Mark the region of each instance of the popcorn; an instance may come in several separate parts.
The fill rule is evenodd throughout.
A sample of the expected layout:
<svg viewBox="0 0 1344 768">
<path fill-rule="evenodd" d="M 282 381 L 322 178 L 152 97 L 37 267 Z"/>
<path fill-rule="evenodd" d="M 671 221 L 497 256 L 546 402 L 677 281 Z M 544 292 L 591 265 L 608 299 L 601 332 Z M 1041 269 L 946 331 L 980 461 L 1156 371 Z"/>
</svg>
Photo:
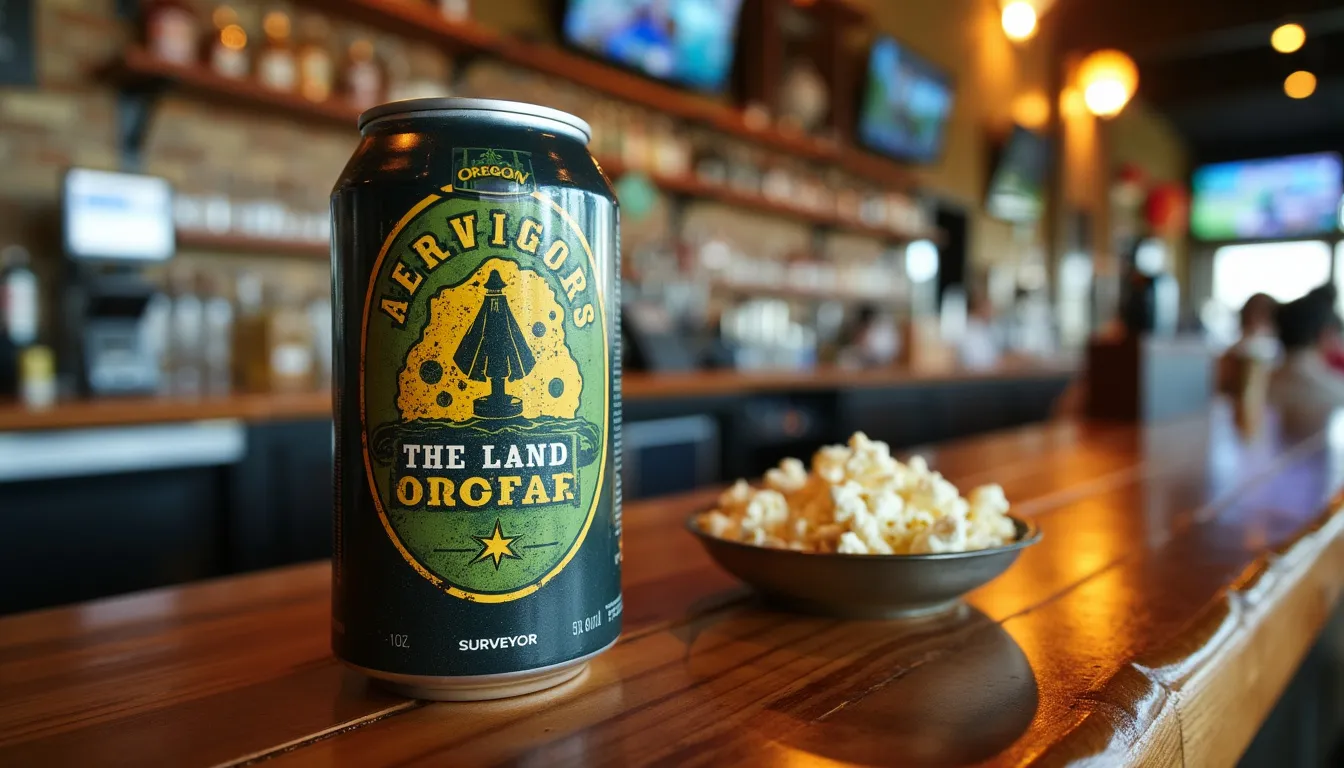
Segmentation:
<svg viewBox="0 0 1344 768">
<path fill-rule="evenodd" d="M 999 485 L 980 486 L 963 498 L 956 487 L 917 455 L 904 464 L 892 457 L 888 445 L 857 431 L 845 445 L 824 446 L 814 455 L 810 473 L 800 460 L 789 457 L 765 474 L 763 489 L 754 489 L 742 479 L 719 496 L 719 508 L 699 515 L 697 525 L 711 536 L 762 546 L 800 551 L 852 554 L 909 554 L 959 552 L 1001 546 L 1015 540 L 1015 527 L 1007 514 L 1010 505 Z"/>
</svg>

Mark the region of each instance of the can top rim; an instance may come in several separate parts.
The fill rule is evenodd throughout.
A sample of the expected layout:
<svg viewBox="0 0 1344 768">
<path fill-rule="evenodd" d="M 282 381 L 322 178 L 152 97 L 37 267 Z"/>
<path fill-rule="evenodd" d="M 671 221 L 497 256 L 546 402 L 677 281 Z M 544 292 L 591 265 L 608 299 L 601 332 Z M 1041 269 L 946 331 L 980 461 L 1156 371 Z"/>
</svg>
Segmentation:
<svg viewBox="0 0 1344 768">
<path fill-rule="evenodd" d="M 408 99 L 390 102 L 369 109 L 360 114 L 357 127 L 361 130 L 374 121 L 394 117 L 416 117 L 427 116 L 431 113 L 456 112 L 495 112 L 541 118 L 557 122 L 578 132 L 586 144 L 591 138 L 591 126 L 585 121 L 572 114 L 552 108 L 521 102 L 491 99 L 449 97 Z"/>
</svg>

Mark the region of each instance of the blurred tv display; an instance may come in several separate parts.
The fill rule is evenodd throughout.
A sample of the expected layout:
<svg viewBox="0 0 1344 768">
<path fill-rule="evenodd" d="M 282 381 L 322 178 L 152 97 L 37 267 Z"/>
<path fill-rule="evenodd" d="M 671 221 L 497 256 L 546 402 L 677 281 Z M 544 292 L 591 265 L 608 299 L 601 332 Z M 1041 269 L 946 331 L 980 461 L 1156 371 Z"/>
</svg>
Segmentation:
<svg viewBox="0 0 1344 768">
<path fill-rule="evenodd" d="M 948 75 L 890 37 L 880 36 L 870 50 L 868 78 L 863 96 L 859 125 L 860 141 L 868 148 L 900 160 L 917 163 L 928 163 L 936 160 L 942 152 L 946 126 L 952 104 L 953 94 Z"/>
<path fill-rule="evenodd" d="M 1043 136 L 1015 125 L 991 177 L 986 203 L 987 211 L 993 217 L 1010 222 L 1031 222 L 1039 219 L 1043 208 L 1045 179 L 1049 164 L 1049 144 Z"/>
<path fill-rule="evenodd" d="M 721 91 L 731 70 L 741 0 L 570 0 L 563 21 L 564 36 L 568 42 L 602 57 L 639 70 L 653 77 L 704 91 Z"/>
<path fill-rule="evenodd" d="M 1192 177 L 1191 232 L 1196 239 L 1216 241 L 1267 238 L 1283 238 L 1318 235 L 1338 229 L 1340 197 L 1344 192 L 1344 175 L 1340 155 L 1332 152 L 1212 164 L 1197 168 Z"/>
<path fill-rule="evenodd" d="M 66 251 L 70 256 L 79 258 L 116 259 L 155 261 L 171 258 L 175 249 L 175 233 L 173 220 L 172 189 L 168 181 L 158 177 L 76 168 L 66 174 L 63 187 L 63 226 Z"/>
</svg>

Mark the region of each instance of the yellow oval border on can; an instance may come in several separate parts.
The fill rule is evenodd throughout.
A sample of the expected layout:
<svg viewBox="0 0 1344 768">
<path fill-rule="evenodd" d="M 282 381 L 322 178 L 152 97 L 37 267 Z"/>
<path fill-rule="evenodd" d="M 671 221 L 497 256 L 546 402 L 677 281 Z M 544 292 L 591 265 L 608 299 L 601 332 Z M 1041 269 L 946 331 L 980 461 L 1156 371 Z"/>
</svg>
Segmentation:
<svg viewBox="0 0 1344 768">
<path fill-rule="evenodd" d="M 604 429 L 598 476 L 593 499 L 582 527 L 574 543 L 566 554 L 554 568 L 532 584 L 511 592 L 495 594 L 470 592 L 453 585 L 428 570 L 403 544 L 391 524 L 379 495 L 368 445 L 368 432 L 365 403 L 365 363 L 368 327 L 376 280 L 390 247 L 405 227 L 426 208 L 444 198 L 438 194 L 431 194 L 412 207 L 396 224 L 385 240 L 369 276 L 362 318 L 359 370 L 359 404 L 362 454 L 371 493 L 381 524 L 394 545 L 406 561 L 423 577 L 449 594 L 462 599 L 484 603 L 500 603 L 512 601 L 534 593 L 562 571 L 581 548 L 589 530 L 602 494 L 607 453 L 610 440 L 610 408 L 611 388 L 610 343 L 604 294 L 601 289 L 595 289 L 600 314 L 605 354 L 603 358 L 603 413 Z M 576 236 L 586 255 L 593 275 L 599 274 L 595 259 L 585 235 L 569 213 L 547 196 L 535 191 L 529 195 L 552 208 Z M 444 193 L 452 193 L 452 185 L 441 188 Z"/>
</svg>

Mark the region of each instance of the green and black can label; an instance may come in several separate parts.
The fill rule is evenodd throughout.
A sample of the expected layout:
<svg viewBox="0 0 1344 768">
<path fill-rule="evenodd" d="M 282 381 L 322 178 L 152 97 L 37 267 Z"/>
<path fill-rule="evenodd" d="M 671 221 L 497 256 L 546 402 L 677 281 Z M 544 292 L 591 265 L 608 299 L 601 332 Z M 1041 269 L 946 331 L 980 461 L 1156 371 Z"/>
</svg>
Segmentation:
<svg viewBox="0 0 1344 768">
<path fill-rule="evenodd" d="M 335 198 L 338 337 L 346 358 L 338 361 L 338 502 L 334 644 L 339 656 L 362 668 L 399 675 L 451 678 L 520 673 L 585 657 L 613 642 L 620 627 L 619 465 L 612 440 L 619 413 L 615 270 L 615 206 L 595 164 L 586 194 L 569 168 L 554 169 L 555 147 L 538 164 L 536 132 L 520 131 L 513 144 L 451 146 L 439 177 L 417 197 L 400 184 L 395 195 L 371 195 L 368 184 L 339 185 Z M 382 219 L 377 252 L 361 257 L 376 241 L 355 231 Z M 365 286 L 355 316 L 350 313 L 360 272 Z M 472 138 L 469 126 L 448 127 L 449 138 Z M 401 197 L 403 209 L 389 208 L 389 197 Z M 354 220 L 342 233 L 342 215 Z"/>
</svg>

